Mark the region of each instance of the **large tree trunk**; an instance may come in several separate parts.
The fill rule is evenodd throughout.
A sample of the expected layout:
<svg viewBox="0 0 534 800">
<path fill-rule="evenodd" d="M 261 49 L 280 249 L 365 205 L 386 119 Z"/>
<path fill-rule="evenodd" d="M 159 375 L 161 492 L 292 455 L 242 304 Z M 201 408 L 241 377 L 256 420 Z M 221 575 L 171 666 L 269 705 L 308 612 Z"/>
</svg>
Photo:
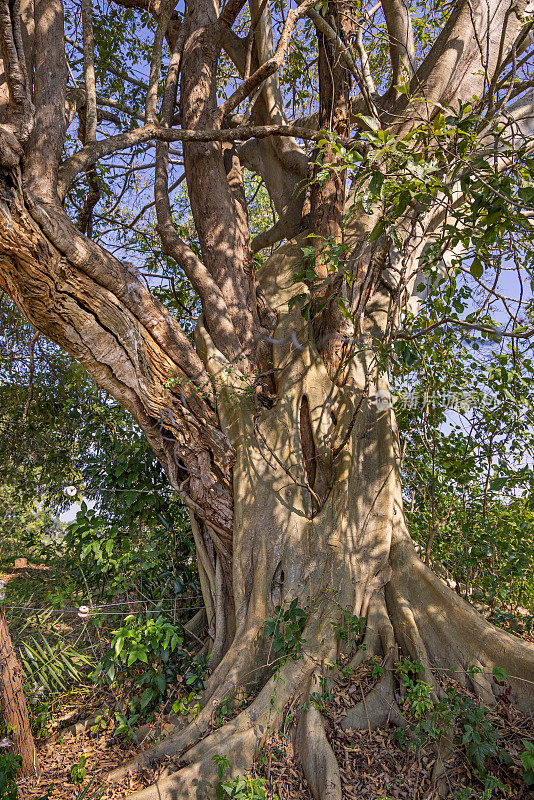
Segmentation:
<svg viewBox="0 0 534 800">
<path fill-rule="evenodd" d="M 382 333 L 386 318 L 387 298 L 378 292 L 366 311 L 363 338 L 369 345 L 353 353 L 350 381 L 341 389 L 329 378 L 323 361 L 312 344 L 309 325 L 297 309 L 288 310 L 288 298 L 306 288 L 293 283 L 294 265 L 301 255 L 296 241 L 283 247 L 262 268 L 260 277 L 266 297 L 279 314 L 273 357 L 278 399 L 272 408 L 262 407 L 243 387 L 243 379 L 214 347 L 201 320 L 197 330 L 198 350 L 205 363 L 221 383 L 220 412 L 223 429 L 235 449 L 232 604 L 225 602 L 217 562 L 204 546 L 198 521 L 192 516 L 206 606 L 214 628 L 213 652 L 217 662 L 203 697 L 203 708 L 192 729 L 181 730 L 111 775 L 116 778 L 145 761 L 180 753 L 179 762 L 188 764 L 151 788 L 132 795 L 138 800 L 152 798 L 195 797 L 200 781 L 208 798 L 216 783 L 212 756 L 226 753 L 236 775 L 250 769 L 255 749 L 281 724 L 287 704 L 321 689 L 322 679 L 336 680 L 337 671 L 328 669 L 343 648 L 335 632 L 344 612 L 366 618 L 365 649 L 354 656 L 353 667 L 365 657 L 380 653 L 389 669 L 368 696 L 348 712 L 344 723 L 347 729 L 383 725 L 395 709 L 393 662 L 400 652 L 423 663 L 427 679 L 440 695 L 439 673 L 453 668 L 457 679 L 490 704 L 501 690 L 491 675 L 497 665 L 509 672 L 513 701 L 527 712 L 533 707 L 534 647 L 488 624 L 467 602 L 457 596 L 419 560 L 406 529 L 401 494 L 399 453 L 394 413 L 388 401 L 387 373 L 378 371 L 371 342 Z M 300 702 L 296 741 L 307 778 L 316 798 L 341 798 L 341 785 L 336 764 L 316 709 L 303 710 Z M 301 645 L 288 661 L 272 650 L 272 641 L 263 634 L 264 621 L 293 600 L 307 613 Z M 187 749 L 210 724 L 215 710 L 224 699 L 244 709 L 230 722 Z"/>
<path fill-rule="evenodd" d="M 401 494 L 399 454 L 394 414 L 388 403 L 388 372 L 379 369 L 374 344 L 385 336 L 389 295 L 378 288 L 366 305 L 359 336 L 346 354 L 349 366 L 343 387 L 332 380 L 313 342 L 313 331 L 297 307 L 289 308 L 290 297 L 308 289 L 294 282 L 295 265 L 302 260 L 301 239 L 281 247 L 263 266 L 259 275 L 265 299 L 278 315 L 271 361 L 277 400 L 269 405 L 259 399 L 252 380 L 217 350 L 201 318 L 196 329 L 197 354 L 217 385 L 218 439 L 206 425 L 200 441 L 226 442 L 228 454 L 235 453 L 232 472 L 232 514 L 226 513 L 226 531 L 208 512 L 222 502 L 213 481 L 216 471 L 198 476 L 198 502 L 189 502 L 210 633 L 213 670 L 204 693 L 203 708 L 192 727 L 178 731 L 114 773 L 114 778 L 146 761 L 177 755 L 183 767 L 133 798 L 195 798 L 199 783 L 208 798 L 217 781 L 212 755 L 226 753 L 236 775 L 249 769 L 257 746 L 282 723 L 286 705 L 319 689 L 325 672 L 334 680 L 337 671 L 325 670 L 342 648 L 334 627 L 346 612 L 367 619 L 365 656 L 380 652 L 390 666 L 399 651 L 422 661 L 428 681 L 440 692 L 436 675 L 447 668 L 488 703 L 500 690 L 491 673 L 496 665 L 509 672 L 513 700 L 526 711 L 533 707 L 534 647 L 488 624 L 468 603 L 458 597 L 418 559 L 406 529 Z M 109 335 L 111 319 L 116 328 L 126 311 L 119 300 L 61 257 L 26 211 L 13 183 L 0 215 L 0 280 L 30 320 L 80 360 L 134 415 L 147 434 L 173 485 L 180 489 L 176 452 L 190 453 L 187 436 L 174 423 L 165 429 L 153 418 L 174 396 L 162 393 L 156 382 L 140 381 L 124 354 L 133 353 L 143 367 L 158 351 L 153 332 L 137 326 L 135 339 Z M 317 798 L 341 798 L 339 774 L 317 713 L 300 710 L 296 738 L 307 777 Z M 307 615 L 300 649 L 281 664 L 263 631 L 264 621 L 294 598 Z M 393 674 L 390 669 L 367 697 L 347 713 L 345 726 L 358 727 L 384 723 L 395 704 Z M 242 709 L 232 721 L 210 734 L 215 709 L 225 699 Z M 479 667 L 479 673 L 466 672 L 469 666 Z M 192 425 L 190 414 L 180 421 Z M 198 436 L 196 424 L 188 435 Z M 233 518 L 231 538 L 226 532 Z"/>
<path fill-rule="evenodd" d="M 0 604 L 0 708 L 2 721 L 8 730 L 8 735 L 13 743 L 14 751 L 22 757 L 22 775 L 38 774 L 38 767 L 37 756 L 29 721 L 27 706 L 22 686 L 22 669 L 15 654 L 3 609 Z"/>
</svg>

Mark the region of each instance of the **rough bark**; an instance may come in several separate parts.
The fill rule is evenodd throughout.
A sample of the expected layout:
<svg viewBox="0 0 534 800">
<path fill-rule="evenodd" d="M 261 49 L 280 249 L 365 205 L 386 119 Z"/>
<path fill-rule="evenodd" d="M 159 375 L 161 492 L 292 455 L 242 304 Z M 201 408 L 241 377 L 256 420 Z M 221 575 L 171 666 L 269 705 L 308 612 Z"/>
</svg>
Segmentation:
<svg viewBox="0 0 534 800">
<path fill-rule="evenodd" d="M 2 606 L 0 604 L 0 708 L 3 724 L 7 729 L 7 733 L 13 744 L 14 751 L 22 757 L 22 775 L 38 774 L 38 763 L 36 751 L 30 727 L 27 707 L 22 685 L 22 669 L 17 659 L 12 643 Z"/>
<path fill-rule="evenodd" d="M 182 491 L 185 480 L 188 486 L 187 500 L 202 518 L 213 525 L 231 549 L 232 503 L 228 481 L 232 457 L 231 447 L 216 425 L 216 419 L 210 404 L 211 388 L 202 364 L 175 322 L 149 294 L 137 277 L 107 254 L 99 277 L 96 261 L 104 255 L 96 245 L 81 254 L 85 269 L 76 268 L 44 235 L 27 210 L 18 190 L 6 181 L 0 211 L 0 286 L 10 295 L 33 325 L 77 359 L 99 383 L 130 411 L 142 429 L 176 489 Z M 57 233 L 57 241 L 68 240 L 71 255 L 77 239 L 85 250 L 89 244 L 59 211 L 51 226 Z"/>
<path fill-rule="evenodd" d="M 333 274 L 329 249 L 332 245 L 341 244 L 343 239 L 343 219 L 345 208 L 346 171 L 337 169 L 339 158 L 332 144 L 326 144 L 321 155 L 321 164 L 316 164 L 310 194 L 310 227 L 316 249 L 314 264 L 317 286 L 314 296 L 313 317 L 316 342 L 323 340 L 320 350 L 330 377 L 341 381 L 343 376 L 337 374 L 345 350 L 338 337 L 343 334 L 351 334 L 354 329 L 345 321 L 341 310 L 334 299 L 340 295 L 340 274 Z M 319 104 L 318 127 L 330 131 L 336 136 L 349 137 L 351 128 L 351 102 L 352 74 L 331 41 L 321 29 L 317 28 L 318 42 Z M 337 0 L 329 9 L 325 20 L 346 47 L 352 46 L 356 30 L 355 11 L 349 3 Z"/>
</svg>

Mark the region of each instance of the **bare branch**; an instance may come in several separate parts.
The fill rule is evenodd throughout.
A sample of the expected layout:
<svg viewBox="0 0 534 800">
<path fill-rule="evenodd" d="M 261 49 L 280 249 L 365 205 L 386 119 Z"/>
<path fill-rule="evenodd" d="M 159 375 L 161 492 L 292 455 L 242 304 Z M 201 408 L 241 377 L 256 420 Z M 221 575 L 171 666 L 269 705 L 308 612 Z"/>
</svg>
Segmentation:
<svg viewBox="0 0 534 800">
<path fill-rule="evenodd" d="M 97 112 L 96 89 L 94 58 L 95 40 L 94 42 L 93 19 L 92 0 L 81 0 L 83 39 L 84 63 L 84 77 L 86 98 L 85 109 L 85 143 L 91 142 L 96 140 L 97 127 Z"/>
<path fill-rule="evenodd" d="M 161 68 L 163 39 L 164 39 L 170 19 L 177 0 L 167 0 L 159 14 L 157 26 L 153 46 L 150 70 L 149 85 L 146 97 L 145 112 L 145 123 L 155 122 L 156 118 L 156 110 L 158 86 Z"/>
<path fill-rule="evenodd" d="M 376 94 L 376 90 L 370 67 L 369 58 L 363 42 L 363 26 L 359 24 L 356 31 L 356 39 L 355 44 L 359 54 L 362 67 L 362 78 L 367 90 L 368 97 L 372 97 Z"/>
<path fill-rule="evenodd" d="M 222 105 L 220 109 L 221 117 L 229 113 L 253 92 L 255 88 L 277 71 L 283 62 L 287 53 L 295 27 L 299 19 L 304 16 L 315 0 L 303 0 L 297 8 L 289 11 L 273 57 L 264 63 L 248 78 L 238 87 Z"/>
<path fill-rule="evenodd" d="M 211 129 L 207 130 L 169 129 L 153 123 L 136 129 L 100 140 L 85 147 L 64 161 L 60 169 L 59 195 L 64 197 L 72 181 L 79 173 L 103 157 L 115 152 L 127 149 L 134 145 L 152 140 L 171 142 L 175 141 L 192 142 L 222 142 L 243 141 L 254 138 L 260 139 L 272 136 L 294 137 L 312 141 L 318 141 L 324 138 L 324 134 L 305 127 L 289 125 L 240 126 L 233 129 Z M 367 148 L 362 142 L 339 138 L 340 143 L 363 153 Z"/>
<path fill-rule="evenodd" d="M 261 4 L 256 0 L 249 0 L 250 11 L 253 24 L 249 35 L 253 35 L 259 64 L 263 64 L 273 56 L 275 51 L 273 37 L 271 11 L 268 0 L 262 0 Z M 276 72 L 266 80 L 262 87 L 262 93 L 268 115 L 268 121 L 280 124 L 287 124 L 282 94 L 280 88 L 278 75 Z M 249 77 L 247 72 L 244 77 Z"/>
</svg>

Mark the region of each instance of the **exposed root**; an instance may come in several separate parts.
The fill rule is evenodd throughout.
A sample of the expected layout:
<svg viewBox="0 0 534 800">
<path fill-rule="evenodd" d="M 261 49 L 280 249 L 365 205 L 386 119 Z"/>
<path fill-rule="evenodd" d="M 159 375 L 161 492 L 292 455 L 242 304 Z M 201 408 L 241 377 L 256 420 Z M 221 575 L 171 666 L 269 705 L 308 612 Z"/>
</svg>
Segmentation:
<svg viewBox="0 0 534 800">
<path fill-rule="evenodd" d="M 389 722 L 401 727 L 406 724 L 394 697 L 393 659 L 389 658 L 386 663 L 386 672 L 367 695 L 362 695 L 362 700 L 347 712 L 342 724 L 343 730 L 372 730 L 379 727 L 383 727 Z"/>
<path fill-rule="evenodd" d="M 436 672 L 454 670 L 455 679 L 474 691 L 478 698 L 488 705 L 504 691 L 493 678 L 494 667 L 504 668 L 509 676 L 506 681 L 511 687 L 511 698 L 520 710 L 530 714 L 534 705 L 534 645 L 495 627 L 483 618 L 469 603 L 457 595 L 420 561 L 407 536 L 396 542 L 391 551 L 393 575 L 386 589 L 387 607 L 398 639 L 405 650 L 422 662 L 427 674 L 426 678 L 436 686 L 433 676 Z"/>
<path fill-rule="evenodd" d="M 206 627 L 207 621 L 206 612 L 205 608 L 201 608 L 183 627 L 189 633 L 194 637 L 198 637 Z"/>
<path fill-rule="evenodd" d="M 308 784 L 316 800 L 342 800 L 342 794 L 340 774 L 336 758 L 326 736 L 321 716 L 314 706 L 310 706 L 299 714 L 295 737 L 295 743 Z"/>
<path fill-rule="evenodd" d="M 374 655 L 386 654 L 396 645 L 392 626 L 388 616 L 383 588 L 375 593 L 369 605 L 364 639 L 362 645 L 351 660 L 350 666 L 353 671 L 365 660 Z"/>
<path fill-rule="evenodd" d="M 250 705 L 232 720 L 190 746 L 192 741 L 198 740 L 206 728 L 206 722 L 212 714 L 212 709 L 203 709 L 195 722 L 109 774 L 108 780 L 114 781 L 165 756 L 177 756 L 177 760 L 188 765 L 149 787 L 131 796 L 137 800 L 174 800 L 208 795 L 198 794 L 199 786 L 208 788 L 214 785 L 216 769 L 212 756 L 220 754 L 227 755 L 235 773 L 242 774 L 251 768 L 256 750 L 266 737 L 277 730 L 283 718 L 283 711 L 288 702 L 298 693 L 301 686 L 305 685 L 315 667 L 315 662 L 308 658 L 304 657 L 296 661 L 287 662 L 280 670 L 279 674 L 271 678 Z"/>
<path fill-rule="evenodd" d="M 214 797 L 218 779 L 216 767 L 213 756 L 224 753 L 232 766 L 230 777 L 244 774 L 251 768 L 255 751 L 258 745 L 258 732 L 253 726 L 242 730 L 225 730 L 223 737 L 219 731 L 207 737 L 190 750 L 185 760 L 190 761 L 187 765 L 150 786 L 136 792 L 129 796 L 130 800 L 197 800 L 201 798 Z"/>
</svg>

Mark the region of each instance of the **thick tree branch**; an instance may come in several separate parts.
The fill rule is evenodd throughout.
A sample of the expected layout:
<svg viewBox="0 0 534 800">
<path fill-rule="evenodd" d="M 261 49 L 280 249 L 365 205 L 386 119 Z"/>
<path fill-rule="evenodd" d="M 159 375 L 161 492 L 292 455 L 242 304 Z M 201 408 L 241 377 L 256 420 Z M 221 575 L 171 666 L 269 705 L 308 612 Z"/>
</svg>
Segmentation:
<svg viewBox="0 0 534 800">
<path fill-rule="evenodd" d="M 155 203 L 159 234 L 161 238 L 164 252 L 176 260 L 183 270 L 201 299 L 203 306 L 204 316 L 216 345 L 222 352 L 228 353 L 230 358 L 237 359 L 240 354 L 240 345 L 230 321 L 225 302 L 220 289 L 202 262 L 177 233 L 173 224 L 169 197 L 168 174 L 168 143 L 159 142 L 156 146 L 155 195 Z M 162 125 L 170 125 L 175 107 L 178 79 L 183 42 L 178 38 L 170 61 L 162 107 Z"/>
<path fill-rule="evenodd" d="M 235 22 L 239 14 L 245 5 L 247 0 L 228 0 L 223 7 L 217 20 L 216 27 L 220 30 L 223 26 L 226 28 L 231 28 Z"/>
<path fill-rule="evenodd" d="M 95 380 L 133 414 L 176 490 L 188 477 L 190 497 L 199 514 L 227 532 L 232 529 L 232 504 L 228 481 L 232 455 L 231 447 L 219 430 L 214 412 L 197 391 L 197 386 L 203 386 L 208 394 L 210 387 L 200 361 L 176 322 L 148 293 L 134 273 L 129 273 L 110 256 L 80 235 L 61 215 L 61 209 L 33 209 L 33 216 L 39 219 L 41 228 L 46 226 L 64 252 L 59 251 L 46 239 L 18 201 L 8 205 L 3 199 L 0 203 L 0 284 L 35 328 L 66 350 L 88 370 Z M 117 274 L 120 268 L 122 280 L 129 281 L 121 286 Z"/>
<path fill-rule="evenodd" d="M 82 12 L 83 43 L 84 59 L 85 107 L 85 129 L 84 142 L 85 144 L 96 140 L 97 126 L 97 106 L 95 73 L 94 58 L 95 46 L 93 26 L 93 19 L 92 0 L 82 0 L 81 4 Z"/>
<path fill-rule="evenodd" d="M 502 44 L 502 52 L 507 55 L 522 28 L 527 24 L 524 15 L 527 0 L 492 0 L 487 3 L 483 0 L 464 0 L 455 8 L 424 61 L 413 76 L 410 87 L 411 92 L 416 100 L 412 101 L 403 94 L 399 99 L 391 95 L 392 123 L 403 120 L 395 130 L 399 131 L 410 125 L 415 112 L 431 119 L 439 111 L 438 104 L 446 105 L 481 95 L 493 76 L 498 62 Z M 480 42 L 485 42 L 485 53 L 480 51 Z M 411 102 L 415 102 L 415 109 L 407 108 Z M 506 61 L 505 57 L 501 62 L 501 69 Z"/>
<path fill-rule="evenodd" d="M 294 138 L 274 136 L 250 141 L 240 147 L 238 151 L 241 163 L 261 176 L 264 181 L 275 208 L 280 217 L 273 228 L 258 235 L 251 246 L 255 252 L 284 238 L 291 238 L 298 233 L 301 223 L 304 194 L 302 187 L 308 176 L 308 157 Z M 269 5 L 263 0 L 260 4 L 255 0 L 250 3 L 252 24 L 247 39 L 243 40 L 226 28 L 221 43 L 243 79 L 249 77 L 251 68 L 256 68 L 274 55 L 274 47 Z M 279 85 L 277 71 L 261 84 L 261 91 L 250 110 L 254 124 L 259 125 L 286 122 L 283 100 Z M 250 49 L 252 32 L 254 33 L 255 51 Z"/>
<path fill-rule="evenodd" d="M 26 63 L 26 57 L 21 27 L 20 2 L 15 2 L 13 6 L 7 0 L 3 0 L 0 4 L 0 49 L 9 96 L 9 105 L 8 116 L 21 144 L 26 142 L 33 126 L 33 106 L 31 100 L 31 88 Z"/>
<path fill-rule="evenodd" d="M 382 5 L 387 27 L 392 68 L 392 85 L 395 86 L 412 77 L 415 71 L 415 49 L 411 16 L 407 0 L 382 0 Z"/>
<path fill-rule="evenodd" d="M 71 183 L 78 174 L 103 157 L 118 151 L 128 149 L 134 145 L 154 140 L 169 142 L 179 141 L 186 142 L 226 142 L 245 141 L 249 139 L 260 139 L 273 136 L 299 138 L 312 141 L 319 141 L 325 135 L 307 128 L 299 126 L 259 125 L 248 125 L 230 129 L 215 128 L 200 130 L 169 128 L 154 124 L 150 124 L 142 127 L 101 140 L 85 147 L 64 161 L 59 170 L 60 177 L 58 190 L 60 197 L 64 197 Z M 342 138 L 340 143 L 363 153 L 366 149 L 363 143 Z"/>
<path fill-rule="evenodd" d="M 44 201 L 54 201 L 56 197 L 58 167 L 64 142 L 66 87 L 67 80 L 64 47 L 64 23 L 62 0 L 35 0 L 35 66 L 34 89 L 35 123 L 28 145 L 28 152 L 24 177 L 27 188 L 37 197 Z"/>
</svg>

